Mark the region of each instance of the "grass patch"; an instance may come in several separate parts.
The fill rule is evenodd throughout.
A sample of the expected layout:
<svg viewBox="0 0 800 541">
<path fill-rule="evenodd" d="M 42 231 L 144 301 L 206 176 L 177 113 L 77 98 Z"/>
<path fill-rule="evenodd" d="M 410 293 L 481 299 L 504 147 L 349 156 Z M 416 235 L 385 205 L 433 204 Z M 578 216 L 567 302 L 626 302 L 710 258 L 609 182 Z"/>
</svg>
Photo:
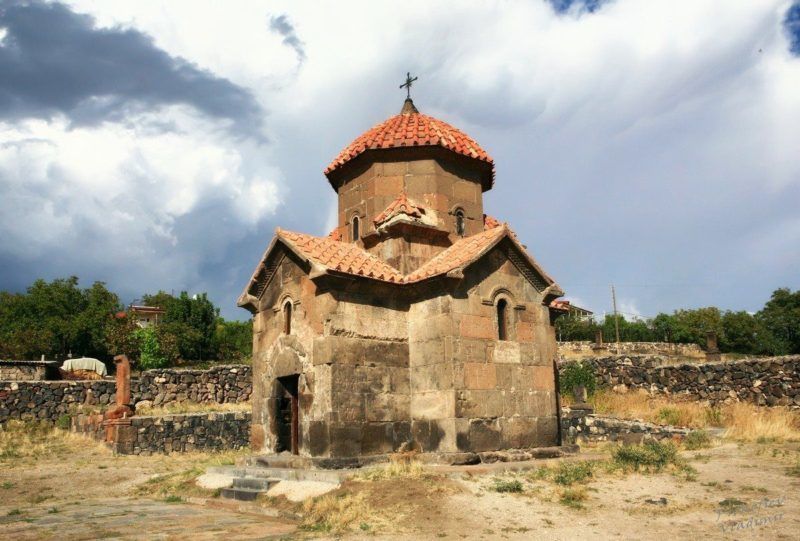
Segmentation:
<svg viewBox="0 0 800 541">
<path fill-rule="evenodd" d="M 668 407 L 663 407 L 658 410 L 657 417 L 660 423 L 669 425 L 678 426 L 684 420 L 684 416 L 680 410 L 673 406 L 666 406 Z"/>
<path fill-rule="evenodd" d="M 390 456 L 390 460 L 388 464 L 383 465 L 367 469 L 357 474 L 354 478 L 368 481 L 378 481 L 396 479 L 418 479 L 434 477 L 424 466 L 422 463 L 415 459 L 415 453 L 398 453 Z"/>
<path fill-rule="evenodd" d="M 99 454 L 110 455 L 111 451 L 101 443 L 82 435 L 75 434 L 56 428 L 51 424 L 44 422 L 25 422 L 13 420 L 0 427 L 0 462 L 6 461 L 13 462 L 50 457 L 58 457 L 67 456 L 78 451 L 84 452 L 89 448 Z"/>
<path fill-rule="evenodd" d="M 555 468 L 552 479 L 555 483 L 566 486 L 586 481 L 592 477 L 594 464 L 586 460 L 581 462 L 562 462 L 556 470 Z"/>
<path fill-rule="evenodd" d="M 786 469 L 786 473 L 788 476 L 799 477 L 800 477 L 800 461 L 797 462 L 797 463 L 792 466 L 791 466 Z"/>
<path fill-rule="evenodd" d="M 571 487 L 569 488 L 565 488 L 561 493 L 559 501 L 561 504 L 574 509 L 579 509 L 583 508 L 583 503 L 589 498 L 584 487 Z"/>
<path fill-rule="evenodd" d="M 727 432 L 726 437 L 742 441 L 756 441 L 768 443 L 787 441 L 800 441 L 800 414 L 785 408 L 776 407 L 768 408 L 755 406 L 743 403 L 736 403 L 727 407 L 725 412 Z"/>
<path fill-rule="evenodd" d="M 182 497 L 177 495 L 172 494 L 165 497 L 163 500 L 166 503 L 181 503 L 184 501 Z"/>
<path fill-rule="evenodd" d="M 764 407 L 742 402 L 719 406 L 714 406 L 696 401 L 678 401 L 658 396 L 651 396 L 643 391 L 634 391 L 626 393 L 616 393 L 607 389 L 600 389 L 590 396 L 589 401 L 597 414 L 614 416 L 626 419 L 639 419 L 658 424 L 668 424 L 698 429 L 717 427 L 727 429 L 725 437 L 741 441 L 760 441 L 766 443 L 786 441 L 800 441 L 800 414 L 785 407 Z"/>
<path fill-rule="evenodd" d="M 520 480 L 515 479 L 511 480 L 503 479 L 495 479 L 493 483 L 489 488 L 493 491 L 500 493 L 519 493 L 523 492 L 523 486 Z"/>
<path fill-rule="evenodd" d="M 353 494 L 346 492 L 334 495 L 325 495 L 305 501 L 302 506 L 304 518 L 300 528 L 307 531 L 340 533 L 350 529 L 355 524 L 367 524 L 372 514 L 364 493 Z"/>
<path fill-rule="evenodd" d="M 712 439 L 706 430 L 696 430 L 689 433 L 683 441 L 684 447 L 689 450 L 697 450 L 711 447 Z"/>
<path fill-rule="evenodd" d="M 15 484 L 13 482 L 7 481 L 5 482 L 3 482 L 2 485 L 0 485 L 1 488 L 7 490 L 14 488 Z"/>
<path fill-rule="evenodd" d="M 672 464 L 679 464 L 678 450 L 676 445 L 671 442 L 661 442 L 654 440 L 650 440 L 638 445 L 623 446 L 615 448 L 612 452 L 612 456 L 615 463 L 624 470 L 643 471 L 660 471 Z"/>
<path fill-rule="evenodd" d="M 18 509 L 13 509 L 8 512 L 7 515 L 8 516 L 18 516 L 22 514 L 22 512 L 21 510 L 17 508 Z"/>
</svg>

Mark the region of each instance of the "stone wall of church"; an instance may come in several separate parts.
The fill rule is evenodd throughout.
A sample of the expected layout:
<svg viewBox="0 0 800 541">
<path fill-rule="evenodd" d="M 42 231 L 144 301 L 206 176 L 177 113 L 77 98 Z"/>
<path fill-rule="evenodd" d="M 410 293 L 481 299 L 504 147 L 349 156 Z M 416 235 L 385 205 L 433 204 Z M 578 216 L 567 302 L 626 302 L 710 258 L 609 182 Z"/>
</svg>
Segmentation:
<svg viewBox="0 0 800 541">
<path fill-rule="evenodd" d="M 547 308 L 542 305 L 542 296 L 519 272 L 499 247 L 471 269 L 452 295 L 442 295 L 413 305 L 409 316 L 410 356 L 412 397 L 411 406 L 413 436 L 426 452 L 481 452 L 509 448 L 532 447 L 555 445 L 558 439 L 554 366 L 556 343 Z M 508 340 L 498 340 L 496 303 L 500 297 L 507 300 Z"/>
<path fill-rule="evenodd" d="M 313 356 L 315 365 L 328 365 L 331 371 L 330 417 L 316 428 L 312 451 L 314 456 L 347 457 L 381 454 L 393 452 L 410 439 L 408 350 L 407 303 L 393 294 L 389 286 L 372 283 L 362 283 L 354 290 L 337 293 L 337 305 L 326 321 L 324 335 L 315 340 Z"/>
<path fill-rule="evenodd" d="M 281 388 L 276 378 L 299 373 L 298 384 L 300 417 L 299 451 L 301 455 L 319 457 L 351 457 L 392 452 L 409 439 L 409 389 L 408 376 L 407 305 L 389 290 L 383 291 L 380 284 L 362 282 L 343 289 L 341 283 L 319 286 L 309 279 L 297 261 L 287 256 L 280 264 L 275 277 L 262 296 L 254 327 L 254 372 L 252 446 L 256 451 L 275 452 L 278 444 L 278 426 L 275 420 Z M 287 301 L 293 305 L 291 334 L 284 334 L 284 317 L 282 307 Z"/>
<path fill-rule="evenodd" d="M 314 365 L 312 358 L 314 339 L 323 334 L 323 321 L 335 302 L 329 294 L 318 294 L 317 287 L 308 277 L 302 263 L 287 252 L 278 265 L 278 269 L 260 299 L 257 313 L 254 318 L 253 379 L 253 414 L 251 432 L 251 447 L 257 452 L 276 452 L 278 441 L 278 426 L 276 422 L 278 400 L 282 390 L 277 378 L 298 375 L 298 389 L 300 414 L 299 439 L 300 454 L 311 454 L 310 444 L 315 438 L 312 434 L 315 424 L 325 420 L 330 408 L 329 403 L 331 375 L 329 365 Z M 284 307 L 289 302 L 292 307 L 290 335 L 284 333 Z"/>
<path fill-rule="evenodd" d="M 385 209 L 401 192 L 405 192 L 411 200 L 434 211 L 443 227 L 455 229 L 454 209 L 460 208 L 465 212 L 467 236 L 483 231 L 483 201 L 479 172 L 472 167 L 466 166 L 459 160 L 448 159 L 444 153 L 440 158 L 415 159 L 407 161 L 390 161 L 365 165 L 360 169 L 355 167 L 349 177 L 339 189 L 339 225 L 344 241 L 350 241 L 350 226 L 353 216 L 359 216 L 361 220 L 361 236 L 374 231 L 373 219 Z M 402 151 L 398 151 L 398 158 L 402 156 Z"/>
</svg>

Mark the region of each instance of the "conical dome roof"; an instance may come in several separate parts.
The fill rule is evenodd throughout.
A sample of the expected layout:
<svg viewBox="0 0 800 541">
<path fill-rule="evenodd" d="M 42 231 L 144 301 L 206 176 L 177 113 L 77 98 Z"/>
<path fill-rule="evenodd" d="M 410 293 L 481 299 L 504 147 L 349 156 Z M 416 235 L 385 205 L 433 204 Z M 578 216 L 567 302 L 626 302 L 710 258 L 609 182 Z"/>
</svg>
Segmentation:
<svg viewBox="0 0 800 541">
<path fill-rule="evenodd" d="M 393 116 L 365 132 L 348 145 L 330 164 L 325 171 L 325 175 L 329 176 L 347 163 L 369 150 L 390 149 L 408 147 L 441 147 L 460 155 L 480 161 L 488 165 L 486 178 L 484 180 L 484 191 L 492 187 L 494 174 L 494 162 L 485 150 L 471 137 L 447 123 L 433 117 L 419 113 L 411 100 L 407 99 L 400 114 Z"/>
</svg>

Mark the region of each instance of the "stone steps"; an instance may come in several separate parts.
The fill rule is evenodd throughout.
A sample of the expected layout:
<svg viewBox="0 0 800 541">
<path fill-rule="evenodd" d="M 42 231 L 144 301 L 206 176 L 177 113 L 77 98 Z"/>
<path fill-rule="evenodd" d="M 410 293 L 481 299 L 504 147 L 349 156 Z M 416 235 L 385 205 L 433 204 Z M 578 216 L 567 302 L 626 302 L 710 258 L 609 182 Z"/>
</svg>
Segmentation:
<svg viewBox="0 0 800 541">
<path fill-rule="evenodd" d="M 235 479 L 240 478 L 246 478 L 267 479 L 276 482 L 281 480 L 296 481 L 318 481 L 336 483 L 341 482 L 344 478 L 349 477 L 353 473 L 344 471 L 286 468 L 255 466 L 219 466 L 207 468 L 207 472 L 228 475 Z"/>
<path fill-rule="evenodd" d="M 249 475 L 247 471 L 234 473 L 229 470 L 224 473 L 233 476 L 232 486 L 227 488 L 222 488 L 220 494 L 224 498 L 240 501 L 254 501 L 259 495 L 267 492 L 271 486 L 281 482 L 281 479 L 265 476 L 257 476 Z M 220 470 L 213 473 L 222 473 Z"/>
</svg>

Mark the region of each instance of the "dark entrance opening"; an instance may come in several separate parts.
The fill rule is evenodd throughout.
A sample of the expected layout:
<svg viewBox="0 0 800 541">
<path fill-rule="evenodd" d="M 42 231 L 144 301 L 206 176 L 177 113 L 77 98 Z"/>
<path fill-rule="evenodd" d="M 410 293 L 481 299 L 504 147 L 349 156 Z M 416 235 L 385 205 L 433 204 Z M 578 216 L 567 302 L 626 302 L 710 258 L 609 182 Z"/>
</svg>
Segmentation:
<svg viewBox="0 0 800 541">
<path fill-rule="evenodd" d="M 276 414 L 278 434 L 277 447 L 277 452 L 289 451 L 293 454 L 299 454 L 299 404 L 298 387 L 299 375 L 292 375 L 278 378 L 278 396 L 276 402 L 277 410 Z"/>
</svg>

